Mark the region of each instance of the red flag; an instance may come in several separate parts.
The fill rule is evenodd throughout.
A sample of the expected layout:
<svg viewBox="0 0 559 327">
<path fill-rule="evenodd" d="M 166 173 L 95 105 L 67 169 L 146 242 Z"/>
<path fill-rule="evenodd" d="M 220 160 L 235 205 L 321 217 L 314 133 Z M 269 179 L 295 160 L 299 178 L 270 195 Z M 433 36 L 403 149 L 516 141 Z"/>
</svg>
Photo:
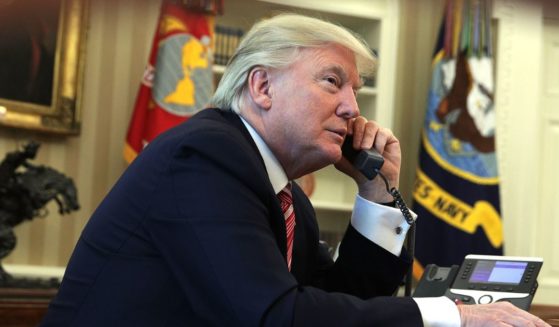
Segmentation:
<svg viewBox="0 0 559 327">
<path fill-rule="evenodd" d="M 157 28 L 153 41 L 151 52 L 137 96 L 133 114 L 129 127 L 124 150 L 124 158 L 128 163 L 132 162 L 142 149 L 160 133 L 186 120 L 206 105 L 213 92 L 213 82 L 210 55 L 214 30 L 213 16 L 197 12 L 192 12 L 179 5 L 163 0 Z"/>
</svg>

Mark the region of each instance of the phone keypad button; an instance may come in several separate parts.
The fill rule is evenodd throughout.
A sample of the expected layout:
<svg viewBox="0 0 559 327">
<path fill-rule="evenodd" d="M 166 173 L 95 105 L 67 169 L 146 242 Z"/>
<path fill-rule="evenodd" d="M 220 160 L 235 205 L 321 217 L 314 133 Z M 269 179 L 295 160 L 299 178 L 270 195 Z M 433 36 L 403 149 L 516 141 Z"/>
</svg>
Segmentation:
<svg viewBox="0 0 559 327">
<path fill-rule="evenodd" d="M 492 303 L 493 299 L 492 299 L 491 295 L 483 295 L 483 296 L 479 298 L 478 303 L 481 304 L 487 304 Z"/>
</svg>

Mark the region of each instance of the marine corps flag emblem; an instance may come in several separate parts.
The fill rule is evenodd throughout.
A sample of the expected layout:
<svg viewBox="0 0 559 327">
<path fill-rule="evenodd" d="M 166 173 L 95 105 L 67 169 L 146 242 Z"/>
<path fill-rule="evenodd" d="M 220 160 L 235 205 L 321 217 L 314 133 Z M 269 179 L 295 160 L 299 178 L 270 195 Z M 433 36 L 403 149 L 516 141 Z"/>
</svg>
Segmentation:
<svg viewBox="0 0 559 327">
<path fill-rule="evenodd" d="M 499 184 L 495 146 L 495 121 L 493 69 L 490 2 L 483 0 L 447 0 L 444 18 L 432 65 L 432 79 L 428 97 L 427 110 L 421 137 L 420 156 L 414 188 L 414 210 L 419 216 L 416 238 L 416 260 L 414 264 L 414 276 L 419 279 L 423 272 L 423 265 L 434 263 L 442 267 L 461 263 L 466 254 L 484 254 L 501 255 L 503 248 L 503 236 L 499 197 Z"/>
<path fill-rule="evenodd" d="M 124 152 L 124 158 L 128 163 L 132 162 L 142 149 L 160 133 L 186 120 L 206 105 L 213 92 L 213 78 L 211 64 L 211 48 L 213 36 L 213 16 L 205 13 L 190 11 L 183 6 L 170 1 L 164 0 L 161 7 L 161 11 L 148 63 L 137 96 L 133 114 L 128 130 Z"/>
</svg>

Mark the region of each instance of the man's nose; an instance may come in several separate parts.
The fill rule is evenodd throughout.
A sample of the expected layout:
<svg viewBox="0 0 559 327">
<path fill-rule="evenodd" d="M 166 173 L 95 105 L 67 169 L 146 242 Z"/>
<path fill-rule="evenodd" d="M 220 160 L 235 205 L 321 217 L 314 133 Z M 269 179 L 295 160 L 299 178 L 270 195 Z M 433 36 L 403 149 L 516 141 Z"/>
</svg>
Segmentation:
<svg viewBox="0 0 559 327">
<path fill-rule="evenodd" d="M 342 89 L 340 94 L 341 100 L 336 113 L 339 116 L 348 119 L 354 118 L 359 116 L 360 112 L 359 107 L 357 102 L 356 93 L 351 87 L 347 87 Z"/>
</svg>

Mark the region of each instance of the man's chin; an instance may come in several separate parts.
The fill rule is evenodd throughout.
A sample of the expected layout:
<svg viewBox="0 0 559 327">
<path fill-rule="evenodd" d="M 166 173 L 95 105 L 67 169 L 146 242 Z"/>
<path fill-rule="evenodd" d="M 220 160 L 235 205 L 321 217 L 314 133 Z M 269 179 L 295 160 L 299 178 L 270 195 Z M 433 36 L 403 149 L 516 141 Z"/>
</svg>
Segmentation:
<svg viewBox="0 0 559 327">
<path fill-rule="evenodd" d="M 342 154 L 340 150 L 339 153 L 334 154 L 327 156 L 323 162 L 323 164 L 319 169 L 325 168 L 325 167 L 336 164 L 337 163 L 342 159 Z"/>
<path fill-rule="evenodd" d="M 337 163 L 337 162 L 341 160 L 342 156 L 341 146 L 340 148 L 338 145 L 332 155 L 332 160 L 331 164 Z"/>
<path fill-rule="evenodd" d="M 340 160 L 338 159 L 341 158 L 341 153 L 339 157 L 340 158 L 335 157 L 331 156 L 324 157 L 319 160 L 320 159 L 315 160 L 312 167 L 307 173 L 310 173 L 315 172 L 319 170 L 334 164 Z"/>
<path fill-rule="evenodd" d="M 338 145 L 331 145 L 327 148 L 323 148 L 319 151 L 308 152 L 307 155 L 312 157 L 312 171 L 315 171 L 336 163 L 342 158 L 342 154 L 341 149 Z"/>
</svg>

